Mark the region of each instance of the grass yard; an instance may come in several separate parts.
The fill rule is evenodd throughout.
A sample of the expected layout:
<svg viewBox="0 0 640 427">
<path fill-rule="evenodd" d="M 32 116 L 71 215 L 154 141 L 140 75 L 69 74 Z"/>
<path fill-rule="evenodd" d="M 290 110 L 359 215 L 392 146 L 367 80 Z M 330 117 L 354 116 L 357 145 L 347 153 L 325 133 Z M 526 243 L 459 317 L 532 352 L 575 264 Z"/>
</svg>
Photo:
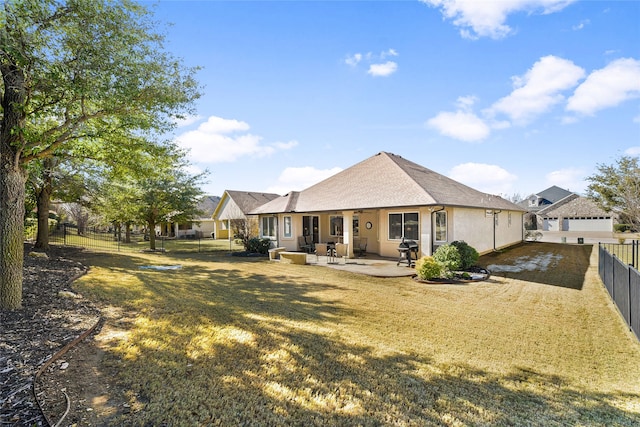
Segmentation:
<svg viewBox="0 0 640 427">
<path fill-rule="evenodd" d="M 484 265 L 528 265 L 532 259 L 548 259 L 534 270 L 506 271 L 493 275 L 490 281 L 465 285 L 426 285 L 407 278 L 374 278 L 317 266 L 300 266 L 216 254 L 126 255 L 85 254 L 92 270 L 75 284 L 75 289 L 102 304 L 107 321 L 96 340 L 106 353 L 98 369 L 117 373 L 114 379 L 124 391 L 130 413 L 112 417 L 105 408 L 104 419 L 114 425 L 306 425 L 421 426 L 428 425 L 637 426 L 640 422 L 640 345 L 625 327 L 599 281 L 591 246 L 533 243 L 480 259 Z M 148 265 L 182 265 L 179 270 L 157 271 L 139 268 Z"/>
</svg>

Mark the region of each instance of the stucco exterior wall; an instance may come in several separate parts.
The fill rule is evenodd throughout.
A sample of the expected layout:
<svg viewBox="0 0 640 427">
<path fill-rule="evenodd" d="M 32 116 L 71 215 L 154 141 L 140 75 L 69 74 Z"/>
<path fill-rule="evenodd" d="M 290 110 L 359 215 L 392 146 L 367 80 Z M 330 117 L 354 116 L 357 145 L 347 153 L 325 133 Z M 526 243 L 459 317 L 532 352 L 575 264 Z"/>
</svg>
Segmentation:
<svg viewBox="0 0 640 427">
<path fill-rule="evenodd" d="M 486 210 L 482 209 L 456 208 L 452 210 L 454 214 L 449 216 L 453 218 L 453 232 L 449 239 L 449 243 L 461 239 L 481 253 L 493 249 L 493 213 L 487 214 Z"/>
<path fill-rule="evenodd" d="M 498 219 L 495 225 L 494 235 L 494 214 L 483 209 L 461 208 L 446 207 L 447 217 L 447 242 L 432 242 L 434 234 L 433 225 L 433 207 L 410 208 L 382 209 L 375 211 L 358 213 L 359 225 L 358 234 L 353 237 L 367 237 L 368 241 L 367 251 L 387 257 L 395 258 L 399 255 L 397 249 L 401 240 L 389 235 L 389 213 L 418 213 L 419 221 L 418 240 L 420 256 L 431 255 L 432 247 L 458 240 L 463 240 L 476 249 L 480 254 L 515 244 L 523 240 L 522 221 L 523 212 L 513 211 L 504 211 L 496 214 Z M 273 243 L 292 251 L 298 250 L 298 238 L 303 233 L 303 214 L 280 214 L 278 217 L 277 240 Z M 331 214 L 323 213 L 314 215 L 319 217 L 319 242 L 337 242 L 336 237 L 330 235 L 330 217 L 336 215 L 349 219 L 348 213 L 336 212 Z M 283 234 L 284 216 L 292 216 L 292 236 L 286 238 Z M 372 223 L 371 229 L 366 228 L 367 221 Z"/>
</svg>

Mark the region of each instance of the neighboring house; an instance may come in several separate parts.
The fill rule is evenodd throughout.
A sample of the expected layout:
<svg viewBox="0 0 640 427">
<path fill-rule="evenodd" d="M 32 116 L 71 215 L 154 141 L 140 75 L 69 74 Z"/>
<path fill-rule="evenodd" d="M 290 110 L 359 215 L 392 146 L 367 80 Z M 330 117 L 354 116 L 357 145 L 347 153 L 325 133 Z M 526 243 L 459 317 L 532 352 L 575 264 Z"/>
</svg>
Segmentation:
<svg viewBox="0 0 640 427">
<path fill-rule="evenodd" d="M 580 232 L 589 231 L 602 231 L 613 232 L 614 214 L 606 212 L 589 199 L 573 193 L 566 197 L 552 204 L 537 212 L 538 224 L 543 231 L 576 231 Z"/>
<path fill-rule="evenodd" d="M 525 216 L 525 228 L 533 230 L 552 231 L 613 231 L 613 226 L 615 215 L 606 212 L 589 199 L 572 192 L 556 186 L 552 186 L 541 192 L 530 196 L 518 204 L 529 211 Z"/>
<path fill-rule="evenodd" d="M 528 211 L 524 218 L 525 225 L 525 229 L 530 230 L 542 229 L 542 224 L 537 216 L 537 212 L 565 198 L 574 193 L 556 186 L 552 186 L 539 193 L 530 195 L 524 200 L 518 203 L 519 206 Z"/>
<path fill-rule="evenodd" d="M 260 236 L 274 239 L 274 245 L 292 250 L 300 250 L 299 237 L 304 236 L 313 243 L 328 242 L 347 242 L 349 256 L 353 256 L 353 238 L 367 238 L 367 252 L 389 257 L 398 257 L 398 247 L 403 238 L 413 240 L 418 244 L 420 255 L 430 255 L 440 245 L 462 239 L 482 253 L 516 244 L 523 240 L 523 214 L 527 210 L 498 196 L 483 193 L 394 154 L 381 152 L 300 192 L 292 192 L 262 205 L 250 212 L 260 216 Z"/>
<path fill-rule="evenodd" d="M 242 191 L 225 190 L 211 217 L 214 222 L 215 232 L 215 239 L 228 239 L 231 237 L 229 231 L 232 227 L 233 220 L 248 220 L 253 216 L 248 213 L 258 207 L 275 199 L 280 197 L 280 194 Z"/>
<path fill-rule="evenodd" d="M 204 195 L 198 204 L 198 210 L 201 211 L 201 215 L 190 222 L 183 224 L 178 224 L 175 233 L 176 237 L 181 238 L 211 238 L 214 231 L 214 222 L 212 215 L 220 200 L 219 196 Z"/>
</svg>

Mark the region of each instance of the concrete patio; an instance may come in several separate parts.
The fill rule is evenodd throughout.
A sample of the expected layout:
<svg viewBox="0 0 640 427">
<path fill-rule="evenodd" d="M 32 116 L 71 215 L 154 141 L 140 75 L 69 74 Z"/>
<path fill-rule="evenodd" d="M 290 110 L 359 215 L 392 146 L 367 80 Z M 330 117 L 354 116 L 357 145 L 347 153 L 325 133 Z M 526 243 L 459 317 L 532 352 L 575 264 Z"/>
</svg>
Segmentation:
<svg viewBox="0 0 640 427">
<path fill-rule="evenodd" d="M 402 277 L 413 276 L 415 273 L 415 268 L 409 268 L 406 261 L 397 266 L 397 258 L 386 258 L 373 254 L 368 254 L 364 257 L 356 258 L 346 258 L 340 259 L 336 257 L 318 256 L 314 254 L 307 254 L 307 264 L 316 265 L 377 277 Z"/>
</svg>

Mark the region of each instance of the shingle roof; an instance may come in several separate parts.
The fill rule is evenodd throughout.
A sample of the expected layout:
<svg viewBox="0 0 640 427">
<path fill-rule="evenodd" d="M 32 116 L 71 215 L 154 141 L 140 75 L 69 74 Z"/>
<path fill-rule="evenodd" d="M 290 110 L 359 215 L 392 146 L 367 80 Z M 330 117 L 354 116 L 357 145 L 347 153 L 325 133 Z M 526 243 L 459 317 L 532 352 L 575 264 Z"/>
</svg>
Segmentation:
<svg viewBox="0 0 640 427">
<path fill-rule="evenodd" d="M 537 212 L 538 215 L 556 217 L 554 216 L 573 217 L 578 216 L 601 217 L 607 217 L 612 215 L 611 213 L 607 213 L 594 202 L 588 198 L 579 196 L 578 194 L 573 193 L 563 199 Z"/>
<path fill-rule="evenodd" d="M 212 215 L 220 200 L 219 196 L 204 195 L 198 204 L 198 208 L 202 213 L 201 219 L 210 219 Z"/>
<path fill-rule="evenodd" d="M 298 193 L 292 193 L 254 209 L 252 213 L 312 212 L 419 206 L 440 206 L 440 205 L 523 211 L 522 208 L 498 196 L 483 193 L 392 153 L 381 152 Z"/>
<path fill-rule="evenodd" d="M 281 197 L 279 194 L 271 193 L 252 192 L 242 191 L 226 190 L 226 192 L 230 198 L 241 210 L 245 214 L 247 214 L 258 207 Z"/>
<path fill-rule="evenodd" d="M 536 194 L 540 198 L 546 200 L 552 204 L 557 202 L 561 200 L 574 193 L 554 185 L 546 189 L 541 192 Z"/>
</svg>

